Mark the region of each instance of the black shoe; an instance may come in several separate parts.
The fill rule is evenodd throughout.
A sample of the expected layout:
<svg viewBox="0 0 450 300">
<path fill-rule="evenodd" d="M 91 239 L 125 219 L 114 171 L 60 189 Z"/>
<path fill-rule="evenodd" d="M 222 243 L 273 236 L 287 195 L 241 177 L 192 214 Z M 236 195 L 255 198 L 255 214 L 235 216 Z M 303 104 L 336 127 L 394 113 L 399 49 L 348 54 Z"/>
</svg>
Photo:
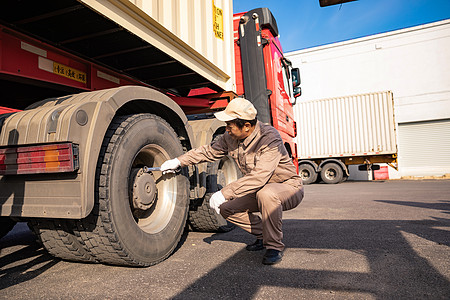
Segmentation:
<svg viewBox="0 0 450 300">
<path fill-rule="evenodd" d="M 263 244 L 263 240 L 261 239 L 257 239 L 253 244 L 249 245 L 246 246 L 246 250 L 251 251 L 256 251 L 263 250 L 265 248 Z"/>
<path fill-rule="evenodd" d="M 266 265 L 272 265 L 281 262 L 283 254 L 282 251 L 280 251 L 273 249 L 267 249 L 265 254 L 264 255 L 262 263 Z"/>
</svg>

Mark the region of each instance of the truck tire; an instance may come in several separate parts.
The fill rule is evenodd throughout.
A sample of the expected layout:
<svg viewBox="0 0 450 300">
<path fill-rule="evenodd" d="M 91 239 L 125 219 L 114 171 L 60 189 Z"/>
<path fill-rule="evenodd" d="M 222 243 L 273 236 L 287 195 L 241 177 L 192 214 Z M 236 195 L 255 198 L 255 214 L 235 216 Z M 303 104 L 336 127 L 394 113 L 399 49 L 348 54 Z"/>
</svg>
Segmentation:
<svg viewBox="0 0 450 300">
<path fill-rule="evenodd" d="M 304 185 L 315 183 L 317 179 L 318 175 L 313 166 L 309 165 L 311 164 L 303 163 L 305 164 L 300 164 L 299 169 L 299 174 L 301 177 Z"/>
<path fill-rule="evenodd" d="M 234 227 L 233 225 L 228 223 L 224 218 L 209 207 L 209 200 L 213 193 L 206 193 L 201 204 L 189 211 L 189 221 L 191 228 L 195 231 L 208 232 L 226 232 L 231 231 Z"/>
<path fill-rule="evenodd" d="M 173 252 L 180 240 L 186 224 L 188 205 L 188 179 L 186 169 L 182 169 L 181 174 L 163 174 L 159 172 L 143 173 L 142 166 L 159 167 L 165 161 L 183 154 L 182 146 L 174 130 L 166 121 L 152 114 L 139 114 L 115 117 L 112 122 L 104 139 L 98 161 L 96 176 L 95 204 L 93 210 L 89 216 L 77 222 L 76 232 L 99 262 L 109 264 L 131 266 L 148 266 L 153 265 L 165 259 Z"/>
<path fill-rule="evenodd" d="M 17 223 L 8 217 L 3 217 L 1 218 L 0 219 L 0 239 L 7 235 L 13 228 L 15 225 Z"/>
<path fill-rule="evenodd" d="M 334 163 L 328 163 L 323 166 L 323 167 L 320 174 L 323 181 L 328 184 L 335 184 L 340 183 L 343 179 L 343 171 L 342 169 L 338 164 Z"/>
<path fill-rule="evenodd" d="M 73 228 L 73 224 L 71 220 L 56 220 L 34 219 L 28 222 L 28 226 L 37 237 L 38 237 L 42 244 L 49 253 L 54 256 L 61 259 L 82 262 L 95 262 L 95 258 L 87 249 L 85 244 L 77 238 L 72 229 Z"/>
<path fill-rule="evenodd" d="M 220 160 L 208 163 L 207 168 L 207 189 L 205 197 L 202 199 L 201 203 L 193 204 L 189 212 L 189 221 L 192 228 L 197 231 L 210 232 L 226 232 L 232 230 L 235 226 L 224 219 L 221 215 L 216 213 L 215 210 L 211 209 L 209 205 L 209 199 L 213 193 L 220 190 L 228 184 L 243 176 L 234 160 L 230 156 L 226 156 Z"/>
</svg>

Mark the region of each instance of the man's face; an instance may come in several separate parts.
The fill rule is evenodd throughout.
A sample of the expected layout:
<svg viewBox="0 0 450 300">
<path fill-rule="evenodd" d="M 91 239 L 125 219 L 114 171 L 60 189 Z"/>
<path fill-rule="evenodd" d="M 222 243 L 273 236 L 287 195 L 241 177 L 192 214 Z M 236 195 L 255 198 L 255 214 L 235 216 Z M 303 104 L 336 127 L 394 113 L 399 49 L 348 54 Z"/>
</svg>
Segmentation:
<svg viewBox="0 0 450 300">
<path fill-rule="evenodd" d="M 251 127 L 250 123 L 245 123 L 244 127 L 242 128 L 240 128 L 232 122 L 231 121 L 227 121 L 226 124 L 226 130 L 232 138 L 233 138 L 237 140 L 242 140 L 249 136 L 251 132 L 250 131 Z"/>
</svg>

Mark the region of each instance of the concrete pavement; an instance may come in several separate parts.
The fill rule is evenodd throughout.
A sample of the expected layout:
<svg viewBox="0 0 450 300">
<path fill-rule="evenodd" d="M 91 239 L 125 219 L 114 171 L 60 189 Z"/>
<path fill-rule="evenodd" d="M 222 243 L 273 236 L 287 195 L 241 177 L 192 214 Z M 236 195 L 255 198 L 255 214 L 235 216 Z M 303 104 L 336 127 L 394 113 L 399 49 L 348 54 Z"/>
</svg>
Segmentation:
<svg viewBox="0 0 450 300">
<path fill-rule="evenodd" d="M 0 299 L 138 299 L 368 299 L 450 299 L 450 180 L 423 180 L 419 181 L 350 182 L 335 185 L 315 184 L 306 187 L 305 200 L 295 209 L 284 213 L 284 241 L 287 247 L 283 261 L 276 266 L 266 266 L 261 264 L 263 252 L 247 252 L 244 245 L 253 242 L 253 237 L 238 228 L 228 233 L 218 234 L 190 232 L 185 235 L 180 248 L 164 262 L 149 268 L 131 268 L 67 262 L 55 259 L 42 249 L 24 223 L 19 223 L 10 234 L 0 240 Z"/>
</svg>

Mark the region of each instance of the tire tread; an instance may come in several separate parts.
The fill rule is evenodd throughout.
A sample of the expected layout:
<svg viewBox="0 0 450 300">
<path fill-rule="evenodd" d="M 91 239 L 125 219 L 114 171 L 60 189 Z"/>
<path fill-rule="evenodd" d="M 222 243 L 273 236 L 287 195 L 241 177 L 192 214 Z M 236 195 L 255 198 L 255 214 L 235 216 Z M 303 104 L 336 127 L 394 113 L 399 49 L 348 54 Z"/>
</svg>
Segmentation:
<svg viewBox="0 0 450 300">
<path fill-rule="evenodd" d="M 41 220 L 35 219 L 37 220 L 30 220 L 28 224 L 33 233 L 38 237 L 48 252 L 54 256 L 61 259 L 80 262 L 97 262 L 92 252 L 89 251 L 86 244 L 81 240 L 77 236 L 72 230 L 71 220 Z"/>
</svg>

